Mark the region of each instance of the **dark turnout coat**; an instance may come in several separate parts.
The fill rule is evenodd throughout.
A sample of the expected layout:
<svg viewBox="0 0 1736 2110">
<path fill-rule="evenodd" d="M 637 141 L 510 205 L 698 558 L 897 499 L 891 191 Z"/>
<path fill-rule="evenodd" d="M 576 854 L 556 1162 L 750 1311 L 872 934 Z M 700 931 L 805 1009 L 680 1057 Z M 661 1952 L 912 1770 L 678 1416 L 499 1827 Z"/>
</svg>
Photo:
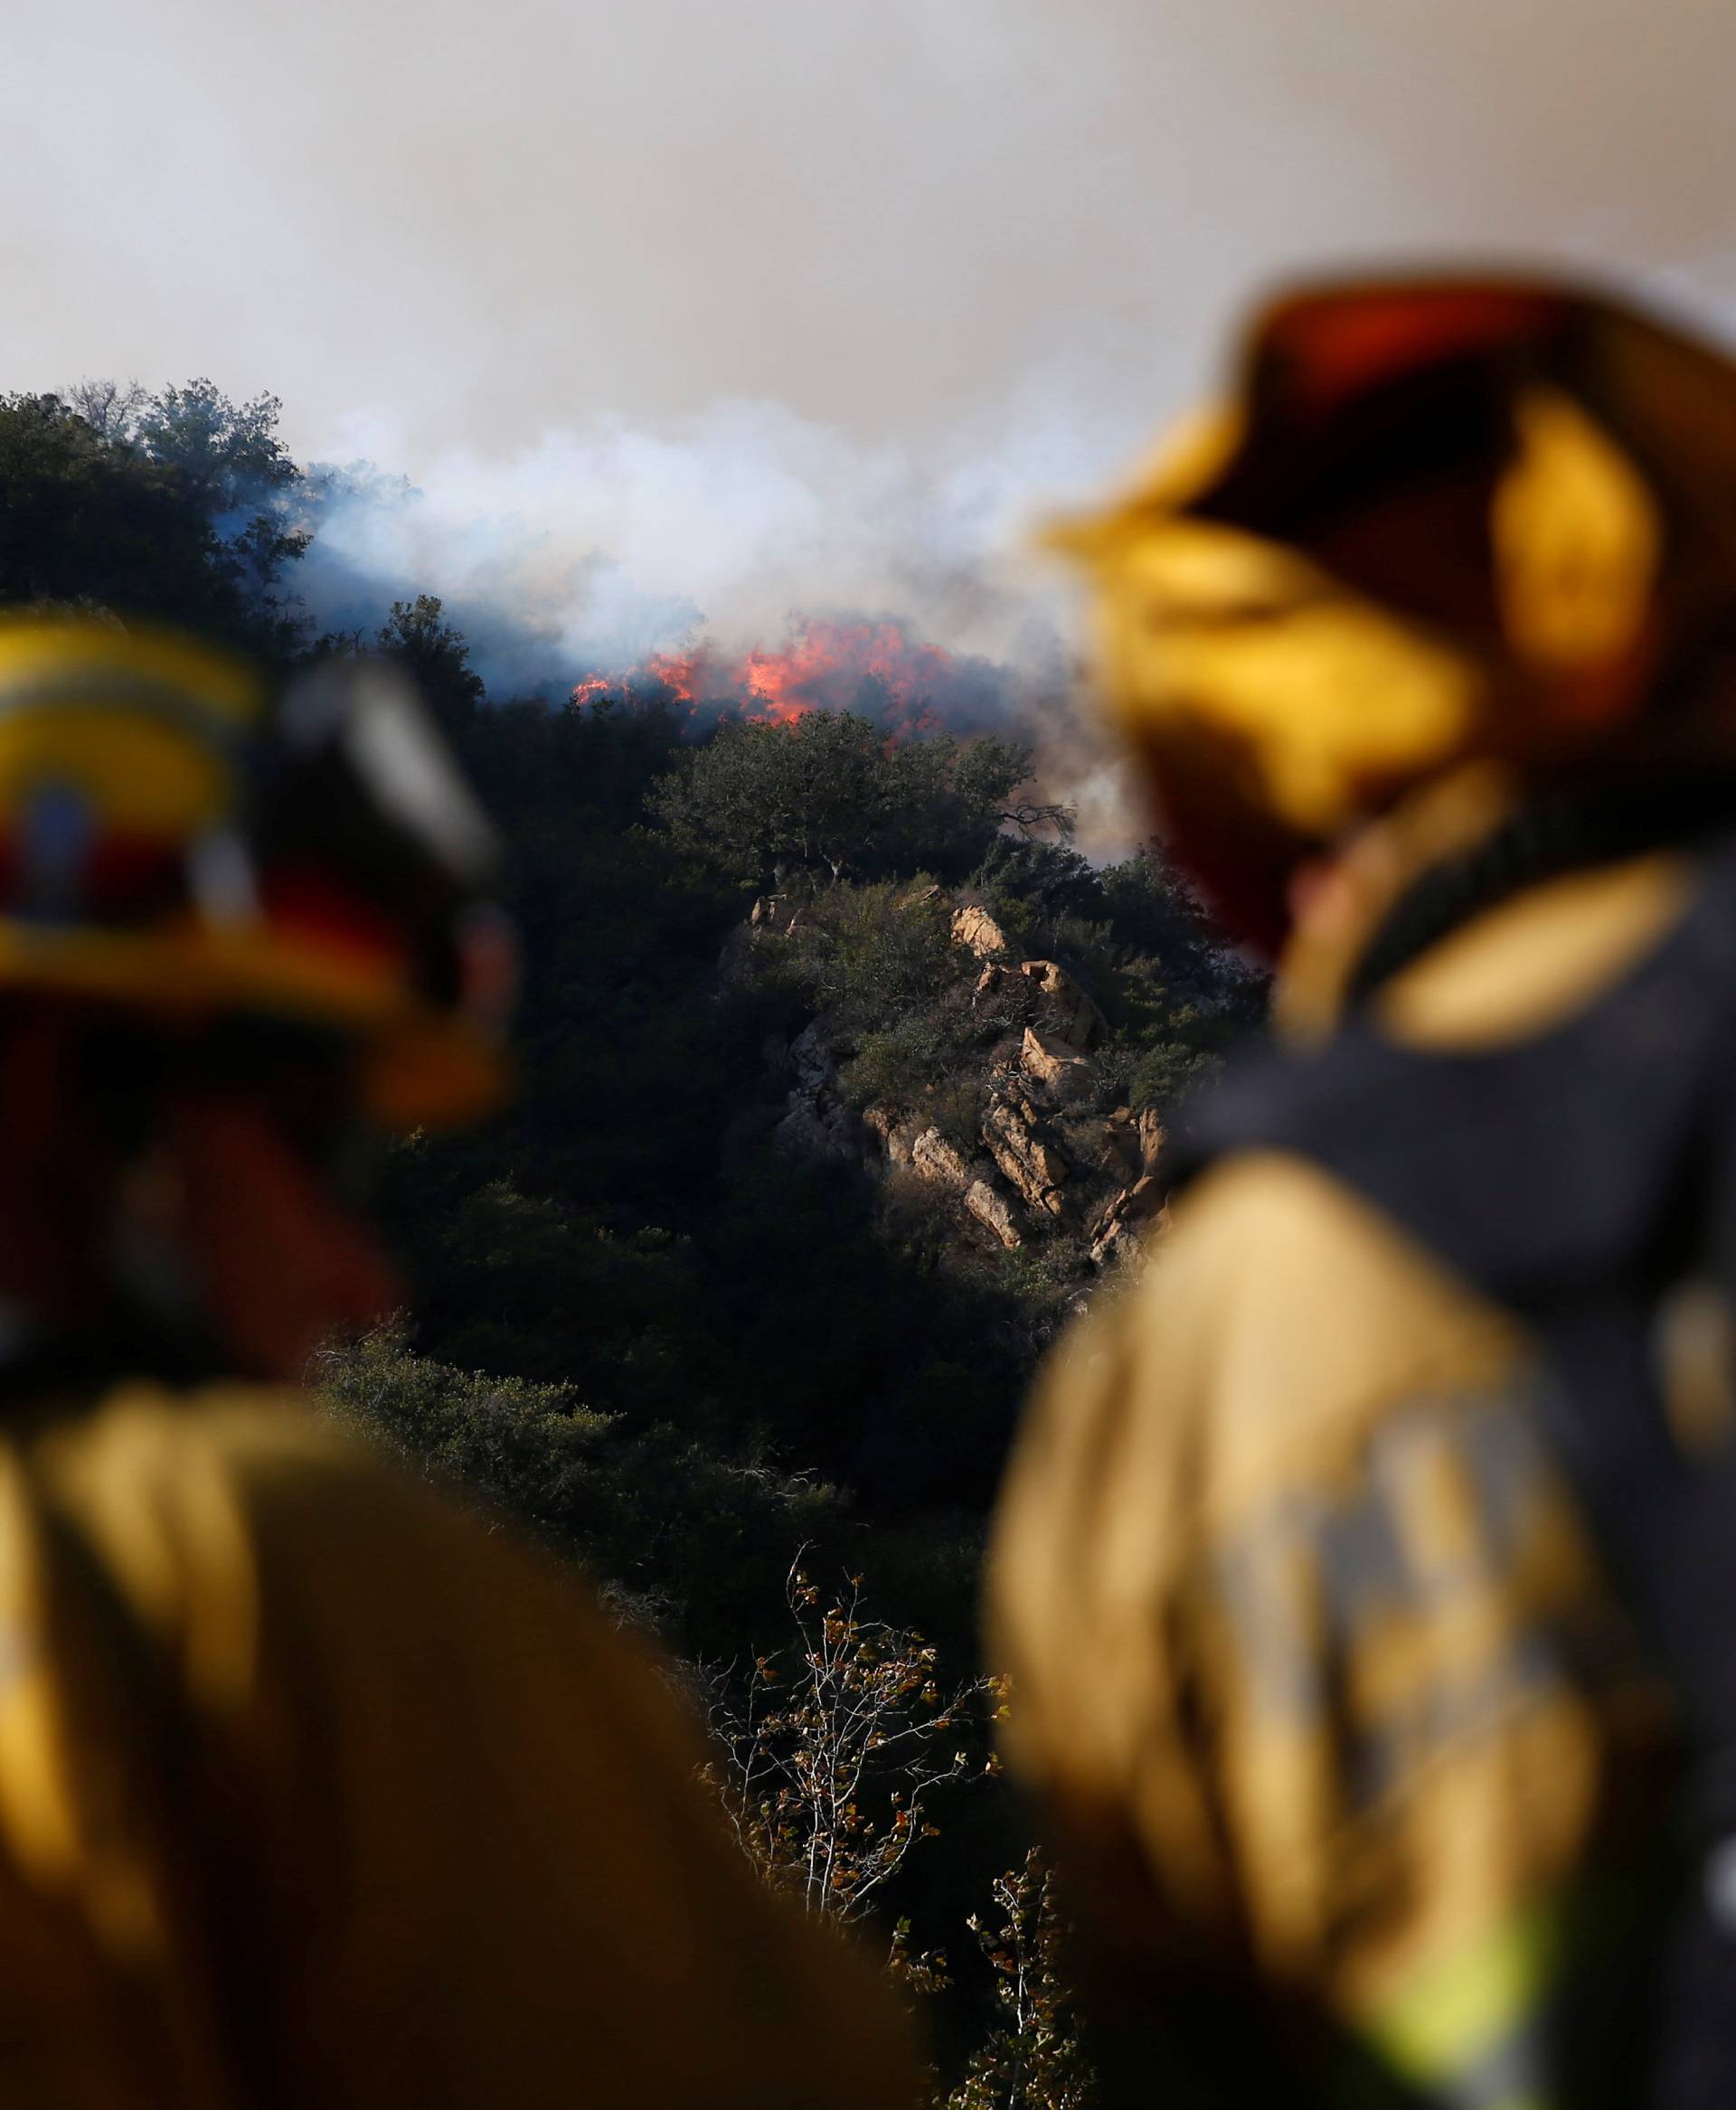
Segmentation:
<svg viewBox="0 0 1736 2110">
<path fill-rule="evenodd" d="M 1200 1116 L 1169 1232 L 1141 1282 L 1093 1312 L 1052 1359 L 1019 1442 L 996 1526 L 989 1580 L 994 1650 L 1015 1681 L 1007 1756 L 1065 1840 L 1109 2057 L 1174 2065 L 1174 2101 L 1320 2097 L 1488 2106 L 1728 2100 L 1731 2069 L 1693 2011 L 1703 1978 L 1731 2008 L 1736 1958 L 1717 1912 L 1736 1811 L 1736 1442 L 1731 1312 L 1736 1119 L 1736 848 L 1719 837 L 1554 868 L 1472 898 L 1348 1003 L 1372 918 L 1297 966 L 1307 1043 L 1253 1058 Z"/>
</svg>

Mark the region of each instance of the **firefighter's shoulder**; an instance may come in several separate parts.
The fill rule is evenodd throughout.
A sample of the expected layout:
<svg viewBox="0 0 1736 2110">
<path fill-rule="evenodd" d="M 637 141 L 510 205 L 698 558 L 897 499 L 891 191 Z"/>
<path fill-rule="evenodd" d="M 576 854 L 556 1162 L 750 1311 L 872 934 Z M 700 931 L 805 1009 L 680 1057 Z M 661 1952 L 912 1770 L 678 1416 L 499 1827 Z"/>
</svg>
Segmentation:
<svg viewBox="0 0 1736 2110">
<path fill-rule="evenodd" d="M 184 1397 L 132 1386 L 37 1445 L 23 1474 L 72 1527 L 171 1672 L 215 1775 L 246 1806 L 246 1917 L 288 2039 L 308 2101 L 561 2104 L 573 2097 L 653 2105 L 758 2104 L 902 2107 L 915 2092 L 902 2024 L 872 1970 L 783 1911 L 726 1837 L 698 1780 L 703 1742 L 675 1672 L 622 1632 L 555 1561 L 350 1437 L 304 1400 L 225 1385 Z"/>
<path fill-rule="evenodd" d="M 1155 1501 L 1194 1531 L 1209 1528 L 1200 1470 L 1209 1453 L 1214 1500 L 1230 1501 L 1247 1476 L 1271 1477 L 1335 1430 L 1351 1436 L 1395 1399 L 1447 1380 L 1463 1386 L 1498 1377 L 1528 1352 L 1523 1330 L 1406 1235 L 1385 1213 L 1306 1157 L 1263 1149 L 1231 1155 L 1203 1174 L 1174 1205 L 1172 1228 L 1133 1283 L 1110 1289 L 1050 1354 L 1022 1430 L 1007 1510 L 1125 1492 L 1127 1509 L 1149 1523 Z"/>
<path fill-rule="evenodd" d="M 995 1657 L 1015 1680 L 1005 1744 L 1011 1767 L 1080 1830 L 1135 1819 L 1174 1893 L 1175 1910 L 1200 1930 L 1231 1910 L 1231 1877 L 1213 1845 L 1209 1770 L 1184 1720 L 1189 1691 L 1217 1675 L 1210 1613 L 1227 1549 L 1267 1541 L 1274 1519 L 1335 1481 L 1354 1478 L 1383 1422 L 1420 1399 L 1501 1391 L 1523 1367 L 1528 1348 L 1519 1330 L 1330 1174 L 1298 1156 L 1261 1151 L 1230 1157 L 1201 1176 L 1175 1204 L 1172 1227 L 1137 1281 L 1109 1294 L 1051 1352 L 1020 1432 L 999 1507 L 988 1565 L 987 1602 Z"/>
</svg>

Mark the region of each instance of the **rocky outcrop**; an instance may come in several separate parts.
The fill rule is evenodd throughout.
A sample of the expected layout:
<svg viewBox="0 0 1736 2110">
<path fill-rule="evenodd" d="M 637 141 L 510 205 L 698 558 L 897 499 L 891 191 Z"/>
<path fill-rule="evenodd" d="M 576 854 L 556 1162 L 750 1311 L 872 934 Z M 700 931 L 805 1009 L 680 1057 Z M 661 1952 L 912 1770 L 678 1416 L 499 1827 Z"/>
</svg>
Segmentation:
<svg viewBox="0 0 1736 2110">
<path fill-rule="evenodd" d="M 1090 1261 L 1099 1268 L 1137 1257 L 1146 1239 L 1162 1222 L 1165 1197 L 1163 1185 L 1154 1174 L 1144 1174 L 1130 1187 L 1115 1194 L 1090 1224 Z"/>
<path fill-rule="evenodd" d="M 1105 1160 L 1129 1182 L 1155 1171 L 1167 1135 L 1155 1111 L 1146 1108 L 1137 1115 L 1127 1107 L 1116 1107 L 1104 1123 L 1102 1144 Z"/>
<path fill-rule="evenodd" d="M 981 906 L 964 905 L 950 911 L 950 936 L 979 960 L 972 1005 L 988 1005 L 978 1090 L 977 1143 L 955 1141 L 934 1118 L 941 1101 L 878 1101 L 853 1112 L 839 1091 L 837 1067 L 847 1052 L 828 1013 L 816 1019 L 789 1042 L 769 1044 L 767 1060 L 790 1080 L 785 1108 L 773 1132 L 778 1147 L 811 1163 L 855 1164 L 881 1176 L 895 1173 L 942 1196 L 964 1231 L 1013 1250 L 1040 1240 L 1061 1257 L 1072 1254 L 1080 1273 L 1115 1267 L 1137 1256 L 1162 1224 L 1165 1188 L 1156 1170 L 1165 1134 L 1156 1116 L 1121 1106 L 1101 1110 L 1109 1029 L 1099 1006 L 1073 973 L 1054 959 L 1012 956 L 1003 927 Z M 750 937 L 781 936 L 794 927 L 802 904 L 771 894 L 755 904 Z M 948 900 L 941 890 L 927 886 L 904 898 L 900 908 Z"/>
<path fill-rule="evenodd" d="M 975 904 L 958 909 L 951 917 L 951 933 L 954 942 L 966 946 L 980 957 L 986 958 L 1005 954 L 1008 950 L 1007 940 L 1001 928 L 985 909 Z"/>
<path fill-rule="evenodd" d="M 1087 992 L 1056 961 L 1031 958 L 1021 963 L 1018 972 L 1033 984 L 1040 1001 L 1040 1023 L 1044 1034 L 1082 1051 L 1107 1039 L 1107 1024 L 1100 1008 Z"/>
<path fill-rule="evenodd" d="M 1022 1067 L 1062 1101 L 1081 1096 L 1089 1089 L 1094 1068 L 1088 1055 L 1072 1044 L 1036 1027 L 1027 1026 L 1024 1033 L 1020 1059 Z"/>
<path fill-rule="evenodd" d="M 835 1077 L 835 1063 L 823 1021 L 815 1020 L 796 1037 L 789 1045 L 788 1060 L 797 1079 L 797 1088 L 806 1091 L 816 1091 L 832 1084 Z"/>
<path fill-rule="evenodd" d="M 966 1209 L 976 1220 L 998 1237 L 1005 1249 L 1015 1249 L 1024 1242 L 1008 1201 L 985 1180 L 975 1180 L 966 1190 L 963 1197 Z"/>
<path fill-rule="evenodd" d="M 783 1064 L 795 1079 L 784 1115 L 772 1130 L 772 1144 L 785 1154 L 809 1163 L 860 1163 L 863 1155 L 862 1125 L 837 1092 L 835 1061 L 824 1021 L 817 1019 L 797 1035 L 784 1052 Z"/>
<path fill-rule="evenodd" d="M 772 1130 L 772 1145 L 784 1154 L 811 1163 L 859 1162 L 861 1154 L 854 1125 L 845 1108 L 836 1103 L 823 1107 L 806 1097 L 792 1095 L 792 1105 Z"/>
<path fill-rule="evenodd" d="M 983 1120 L 982 1138 L 1001 1173 L 1031 1210 L 1058 1219 L 1067 1212 L 1061 1189 L 1074 1169 L 1056 1141 L 1047 1134 L 1028 1090 L 1016 1079 L 1007 1079 L 991 1098 Z"/>
<path fill-rule="evenodd" d="M 914 1171 L 925 1180 L 953 1192 L 969 1215 L 995 1235 L 1007 1250 L 1016 1248 L 1025 1241 L 1010 1201 L 936 1127 L 930 1126 L 915 1136 L 910 1159 Z"/>
<path fill-rule="evenodd" d="M 888 1162 L 895 1165 L 908 1165 L 912 1163 L 913 1146 L 920 1126 L 912 1117 L 895 1106 L 876 1102 L 864 1108 L 861 1116 L 863 1130 L 883 1153 Z"/>
<path fill-rule="evenodd" d="M 750 928 L 768 935 L 788 936 L 800 926 L 804 902 L 798 898 L 775 894 L 755 898 L 750 915 Z"/>
<path fill-rule="evenodd" d="M 929 1126 L 915 1138 L 911 1150 L 911 1164 L 920 1176 L 935 1183 L 951 1188 L 962 1193 L 971 1182 L 973 1175 L 970 1166 L 960 1152 L 942 1135 L 938 1127 Z"/>
</svg>

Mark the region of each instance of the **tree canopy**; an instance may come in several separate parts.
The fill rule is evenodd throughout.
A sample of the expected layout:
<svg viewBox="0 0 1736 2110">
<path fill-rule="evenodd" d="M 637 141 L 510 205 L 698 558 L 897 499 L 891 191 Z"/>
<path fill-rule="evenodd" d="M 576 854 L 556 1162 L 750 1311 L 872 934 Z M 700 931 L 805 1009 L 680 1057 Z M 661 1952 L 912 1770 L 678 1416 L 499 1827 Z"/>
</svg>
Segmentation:
<svg viewBox="0 0 1736 2110">
<path fill-rule="evenodd" d="M 283 502 L 299 473 L 276 438 L 277 399 L 232 406 L 206 381 L 149 396 L 109 383 L 83 383 L 71 400 L 52 393 L 0 398 L 0 603 L 71 605 L 154 617 L 204 630 L 278 662 L 303 645 L 305 626 L 285 589 L 286 573 L 307 544 Z"/>
<path fill-rule="evenodd" d="M 1061 808 L 1033 805 L 1009 810 L 1009 801 L 1032 773 L 1031 749 L 992 736 L 964 743 L 946 732 L 893 745 L 883 728 L 857 713 L 816 711 L 789 723 L 725 721 L 706 743 L 684 754 L 646 802 L 680 846 L 739 881 L 774 887 L 797 873 L 866 876 L 901 869 L 967 871 L 980 859 L 1009 816 L 1064 825 Z"/>
<path fill-rule="evenodd" d="M 446 621 L 441 598 L 421 593 L 410 601 L 394 600 L 374 642 L 374 650 L 401 664 L 415 681 L 431 712 L 450 733 L 472 719 L 485 694 L 485 684 L 470 665 L 468 646 L 460 631 Z"/>
</svg>

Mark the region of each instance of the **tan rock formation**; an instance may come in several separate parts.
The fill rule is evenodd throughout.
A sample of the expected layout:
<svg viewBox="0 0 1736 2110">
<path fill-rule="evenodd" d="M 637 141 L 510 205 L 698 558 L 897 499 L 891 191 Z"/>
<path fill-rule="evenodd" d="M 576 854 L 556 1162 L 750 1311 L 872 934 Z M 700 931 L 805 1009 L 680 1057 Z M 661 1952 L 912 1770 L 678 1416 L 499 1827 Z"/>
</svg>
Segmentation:
<svg viewBox="0 0 1736 2110">
<path fill-rule="evenodd" d="M 1070 1162 L 1053 1141 L 1042 1134 L 1027 1097 L 1007 1094 L 992 1099 L 984 1118 L 982 1135 L 998 1170 L 1031 1208 L 1058 1218 L 1064 1214 L 1065 1203 L 1059 1189 L 1073 1170 Z"/>
<path fill-rule="evenodd" d="M 1112 1198 L 1093 1221 L 1090 1259 L 1099 1267 L 1138 1257 L 1148 1239 L 1162 1226 L 1166 1191 L 1157 1179 L 1147 1173 Z"/>
<path fill-rule="evenodd" d="M 962 1192 L 971 1185 L 973 1177 L 969 1165 L 956 1147 L 942 1136 L 938 1127 L 930 1126 L 916 1136 L 911 1146 L 911 1164 L 920 1175 L 934 1182 Z"/>
<path fill-rule="evenodd" d="M 789 1109 L 771 1131 L 772 1146 L 787 1156 L 809 1163 L 861 1163 L 862 1156 L 860 1132 L 849 1111 L 828 1094 L 816 1097 L 796 1092 L 790 1095 Z"/>
<path fill-rule="evenodd" d="M 955 1146 L 932 1126 L 916 1136 L 910 1149 L 910 1163 L 919 1175 L 956 1193 L 967 1212 L 995 1235 L 1007 1250 L 1015 1248 L 1024 1242 L 1009 1201 L 986 1180 L 979 1176 Z"/>
<path fill-rule="evenodd" d="M 1007 939 L 999 926 L 985 909 L 973 905 L 955 910 L 951 921 L 951 935 L 954 942 L 966 946 L 980 957 L 986 958 L 1007 951 Z"/>
<path fill-rule="evenodd" d="M 1154 1109 L 1146 1108 L 1136 1116 L 1130 1107 L 1119 1107 L 1107 1117 L 1102 1134 L 1105 1158 L 1129 1182 L 1155 1171 L 1166 1140 L 1166 1133 Z"/>
<path fill-rule="evenodd" d="M 1022 1068 L 1063 1099 L 1087 1089 L 1093 1068 L 1089 1057 L 1073 1044 L 1033 1026 L 1025 1028 L 1021 1050 Z"/>
<path fill-rule="evenodd" d="M 1016 1249 L 1024 1241 L 1008 1201 L 984 1180 L 973 1181 L 966 1191 L 963 1202 L 970 1214 L 997 1236 L 1006 1249 Z"/>
<path fill-rule="evenodd" d="M 888 1142 L 901 1117 L 897 1108 L 884 1102 L 871 1102 L 863 1108 L 861 1116 L 865 1128 L 883 1143 Z"/>
<path fill-rule="evenodd" d="M 901 1165 L 911 1163 L 917 1125 L 910 1116 L 893 1106 L 875 1101 L 863 1109 L 861 1117 L 864 1130 L 879 1143 L 890 1163 Z"/>
<path fill-rule="evenodd" d="M 1057 962 L 1034 958 L 1020 963 L 1019 973 L 1035 984 L 1043 1003 L 1043 1031 L 1081 1050 L 1095 1045 L 1106 1036 L 1107 1027 L 1103 1013 L 1093 999 Z"/>
<path fill-rule="evenodd" d="M 1144 1169 L 1139 1163 L 1137 1134 L 1132 1109 L 1125 1106 L 1115 1107 L 1106 1118 L 1102 1133 L 1102 1149 L 1107 1164 L 1129 1182 Z"/>
</svg>

